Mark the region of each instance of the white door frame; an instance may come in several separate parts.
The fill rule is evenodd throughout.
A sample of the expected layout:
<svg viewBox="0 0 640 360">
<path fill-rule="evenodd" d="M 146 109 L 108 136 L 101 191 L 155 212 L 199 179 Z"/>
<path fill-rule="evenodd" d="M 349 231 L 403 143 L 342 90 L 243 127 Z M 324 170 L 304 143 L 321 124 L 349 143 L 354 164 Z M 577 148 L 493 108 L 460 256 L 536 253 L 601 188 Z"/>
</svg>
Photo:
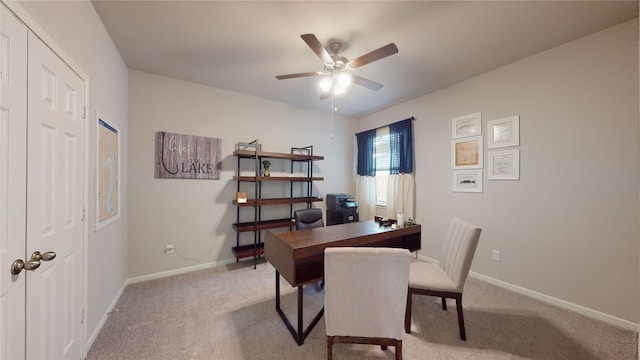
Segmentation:
<svg viewBox="0 0 640 360">
<path fill-rule="evenodd" d="M 84 82 L 84 113 L 83 120 L 85 121 L 84 128 L 83 159 L 83 219 L 82 252 L 81 250 L 82 258 L 81 262 L 82 266 L 82 299 L 81 350 L 83 358 L 86 356 L 88 349 L 86 348 L 87 330 L 87 323 L 86 319 L 88 279 L 87 275 L 88 263 L 88 217 L 89 208 L 88 204 L 89 196 L 89 148 L 89 130 L 90 126 L 89 105 L 89 77 L 82 69 L 48 34 L 29 14 L 26 10 L 19 5 L 16 0 L 1 0 L 19 19 L 75 72 Z"/>
</svg>

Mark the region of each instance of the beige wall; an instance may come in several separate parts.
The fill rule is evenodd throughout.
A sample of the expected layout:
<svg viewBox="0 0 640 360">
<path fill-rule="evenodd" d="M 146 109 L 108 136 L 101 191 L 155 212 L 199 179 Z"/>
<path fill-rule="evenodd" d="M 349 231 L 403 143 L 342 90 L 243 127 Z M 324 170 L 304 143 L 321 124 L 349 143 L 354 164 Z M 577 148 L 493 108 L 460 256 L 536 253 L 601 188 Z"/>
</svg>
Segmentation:
<svg viewBox="0 0 640 360">
<path fill-rule="evenodd" d="M 89 161 L 88 207 L 87 212 L 89 235 L 87 242 L 87 296 L 86 303 L 87 339 L 90 343 L 106 318 L 106 313 L 111 306 L 127 277 L 127 236 L 126 231 L 128 198 L 127 175 L 126 171 L 128 158 L 127 136 L 128 132 L 127 91 L 127 68 L 90 2 L 86 1 L 70 2 L 46 2 L 20 1 L 19 4 L 57 44 L 81 69 L 88 76 L 89 93 L 87 115 L 89 147 L 87 154 Z M 119 127 L 121 134 L 121 214 L 120 219 L 96 232 L 95 168 L 96 148 L 95 136 L 96 132 L 96 113 L 97 109 Z"/>
<path fill-rule="evenodd" d="M 314 195 L 324 196 L 328 193 L 349 192 L 353 186 L 352 176 L 354 120 L 336 117 L 332 122 L 331 113 L 318 113 L 255 97 L 131 70 L 129 74 L 129 102 L 130 130 L 129 177 L 130 184 L 129 207 L 129 277 L 137 277 L 202 265 L 217 264 L 235 261 L 231 251 L 237 237 L 231 225 L 236 221 L 236 207 L 232 205 L 236 190 L 236 182 L 232 180 L 236 167 L 236 159 L 232 154 L 236 143 L 258 139 L 266 152 L 289 152 L 291 147 L 314 145 L 314 154 L 325 156 L 325 160 L 315 162 L 314 175 L 323 176 L 326 180 L 314 183 Z M 154 179 L 155 153 L 155 133 L 163 131 L 218 138 L 222 139 L 222 172 L 220 180 Z M 167 255 L 163 253 L 166 244 L 174 244 L 178 254 Z M 284 207 L 263 207 L 265 216 Z M 274 173 L 285 170 L 280 163 L 275 162 L 271 169 Z M 252 238 L 245 237 L 245 244 L 252 242 Z M 316 207 L 325 205 L 315 202 Z"/>
<path fill-rule="evenodd" d="M 128 71 L 89 1 L 51 2 L 22 1 L 18 2 L 74 60 L 90 78 L 89 117 L 93 120 L 97 109 L 116 122 L 122 133 L 121 220 L 95 233 L 95 198 L 89 198 L 88 280 L 87 317 L 88 337 L 94 335 L 127 278 L 173 271 L 193 266 L 232 261 L 231 249 L 236 237 L 230 226 L 235 220 L 235 209 L 230 204 L 235 191 L 233 143 L 258 138 L 268 151 L 287 151 L 290 146 L 311 145 L 327 159 L 318 163 L 319 173 L 327 179 L 315 188 L 319 193 L 352 192 L 353 133 L 416 115 L 417 165 L 417 221 L 424 224 L 423 255 L 436 258 L 447 223 L 452 216 L 463 216 L 485 228 L 472 270 L 483 275 L 637 323 L 639 316 L 638 175 L 638 83 L 637 20 L 559 47 L 356 121 L 341 118 L 331 121 L 329 114 L 313 112 L 253 97 L 134 71 Z M 517 114 L 521 117 L 521 181 L 487 181 L 482 194 L 451 193 L 450 118 L 482 110 L 484 121 Z M 153 179 L 154 132 L 162 130 L 223 138 L 223 172 L 221 181 Z M 95 121 L 89 121 L 90 194 L 95 194 Z M 183 257 L 162 254 L 163 247 L 172 242 Z M 493 249 L 502 251 L 502 262 L 492 262 L 489 255 Z"/>
<path fill-rule="evenodd" d="M 638 164 L 639 150 L 638 125 L 638 19 L 563 45 L 460 83 L 358 120 L 357 131 L 363 130 L 415 115 L 417 207 L 416 221 L 423 224 L 423 255 L 437 259 L 447 224 L 454 215 L 481 225 L 483 231 L 472 268 L 476 273 L 635 323 L 639 321 L 639 293 Z M 487 121 L 513 115 L 520 115 L 520 181 L 487 181 L 487 152 L 485 140 L 484 193 L 452 193 L 452 173 L 450 167 L 451 118 L 482 111 L 484 135 Z M 501 250 L 502 262 L 491 261 L 491 250 Z"/>
</svg>

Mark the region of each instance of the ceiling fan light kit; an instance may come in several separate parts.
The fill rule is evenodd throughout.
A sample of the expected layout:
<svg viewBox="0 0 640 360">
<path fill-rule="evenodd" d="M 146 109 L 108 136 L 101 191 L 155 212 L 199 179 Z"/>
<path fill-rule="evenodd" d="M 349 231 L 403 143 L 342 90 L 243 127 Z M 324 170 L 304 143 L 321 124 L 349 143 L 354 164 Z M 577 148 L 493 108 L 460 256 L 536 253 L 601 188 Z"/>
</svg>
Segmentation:
<svg viewBox="0 0 640 360">
<path fill-rule="evenodd" d="M 334 74 L 330 77 L 325 77 L 319 82 L 319 86 L 324 93 L 329 92 L 333 89 L 334 94 L 337 95 L 344 93 L 349 85 L 351 84 L 351 75 L 346 73 L 340 73 L 337 75 Z"/>
<path fill-rule="evenodd" d="M 300 36 L 322 61 L 324 66 L 322 72 L 309 72 L 275 76 L 278 80 L 314 76 L 324 76 L 319 85 L 323 92 L 320 99 L 327 99 L 330 92 L 333 95 L 338 95 L 345 92 L 347 88 L 352 82 L 356 84 L 367 88 L 374 91 L 380 90 L 384 85 L 351 73 L 350 72 L 357 68 L 389 56 L 398 53 L 398 48 L 393 42 L 350 61 L 345 57 L 338 54 L 343 48 L 343 44 L 338 41 L 332 41 L 328 47 L 333 54 L 329 54 L 314 34 L 304 34 Z"/>
<path fill-rule="evenodd" d="M 339 85 L 345 88 L 350 85 L 351 81 L 351 77 L 349 74 L 345 73 L 342 73 L 337 76 L 336 80 L 338 84 Z"/>
</svg>

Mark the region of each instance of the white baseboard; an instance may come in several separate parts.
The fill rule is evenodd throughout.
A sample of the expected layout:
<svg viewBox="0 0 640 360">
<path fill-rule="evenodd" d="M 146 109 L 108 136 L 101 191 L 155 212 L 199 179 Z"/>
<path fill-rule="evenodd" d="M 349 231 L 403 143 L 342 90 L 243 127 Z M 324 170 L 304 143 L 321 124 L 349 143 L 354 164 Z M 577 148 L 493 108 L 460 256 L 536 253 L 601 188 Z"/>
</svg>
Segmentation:
<svg viewBox="0 0 640 360">
<path fill-rule="evenodd" d="M 474 278 L 515 292 L 547 303 L 555 305 L 568 310 L 573 311 L 598 320 L 636 332 L 640 331 L 640 324 L 634 323 L 630 321 L 592 309 L 531 290 L 503 281 L 480 274 L 474 272 L 470 272 L 470 276 Z M 422 255 L 418 255 L 418 259 L 429 262 L 438 263 L 439 261 Z"/>
<path fill-rule="evenodd" d="M 101 330 L 106 322 L 107 319 L 111 312 L 114 311 L 116 305 L 124 291 L 128 283 L 126 279 L 112 301 L 107 310 L 103 315 L 95 329 L 91 335 L 87 340 L 85 348 L 87 353 L 92 346 Z"/>
<path fill-rule="evenodd" d="M 127 286 L 130 284 L 177 275 L 214 267 L 226 265 L 235 262 L 235 258 L 221 261 L 214 262 L 178 269 L 152 274 L 126 279 L 102 317 L 95 329 L 87 341 L 85 349 L 86 349 L 87 353 L 92 346 L 107 320 L 110 313 L 114 311 L 117 311 L 116 306 Z"/>
<path fill-rule="evenodd" d="M 230 264 L 236 262 L 235 258 L 226 260 L 207 263 L 173 270 L 141 276 L 127 279 L 126 284 L 131 284 L 145 281 L 167 277 L 175 275 L 182 274 L 204 269 Z"/>
</svg>

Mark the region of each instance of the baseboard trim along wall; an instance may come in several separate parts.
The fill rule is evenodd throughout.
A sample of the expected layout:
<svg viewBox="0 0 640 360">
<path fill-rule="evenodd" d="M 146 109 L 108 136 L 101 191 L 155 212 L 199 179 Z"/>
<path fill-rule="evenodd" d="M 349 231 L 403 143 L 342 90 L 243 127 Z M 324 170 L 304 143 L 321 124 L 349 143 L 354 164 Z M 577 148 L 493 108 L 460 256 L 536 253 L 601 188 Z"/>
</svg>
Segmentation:
<svg viewBox="0 0 640 360">
<path fill-rule="evenodd" d="M 207 263 L 168 271 L 152 274 L 131 278 L 127 279 L 126 284 L 131 284 L 145 281 L 167 277 L 191 272 L 225 265 L 237 262 L 235 259 L 229 259 L 227 260 Z"/>
<path fill-rule="evenodd" d="M 91 348 L 97 337 L 107 320 L 110 314 L 111 314 L 115 311 L 117 311 L 116 306 L 129 282 L 126 280 L 122 285 L 106 311 L 98 323 L 95 329 L 88 339 L 85 348 L 85 352 L 84 357 L 86 357 L 88 352 Z"/>
<path fill-rule="evenodd" d="M 624 319 L 579 305 L 528 289 L 506 282 L 480 274 L 474 272 L 470 272 L 470 276 L 474 278 L 515 292 L 565 309 L 576 312 L 581 314 L 619 327 L 638 332 L 640 329 L 640 325 Z M 418 255 L 418 259 L 429 262 L 437 263 L 440 262 L 435 259 L 420 255 Z"/>
<path fill-rule="evenodd" d="M 227 260 L 209 263 L 162 272 L 136 277 L 126 279 L 99 322 L 92 334 L 87 340 L 85 351 L 88 352 L 107 320 L 110 314 L 117 311 L 116 306 L 127 286 L 131 284 L 157 279 L 163 278 L 175 275 L 182 274 L 204 269 L 227 265 L 235 262 L 234 258 Z M 86 352 L 83 356 L 87 356 Z"/>
</svg>

